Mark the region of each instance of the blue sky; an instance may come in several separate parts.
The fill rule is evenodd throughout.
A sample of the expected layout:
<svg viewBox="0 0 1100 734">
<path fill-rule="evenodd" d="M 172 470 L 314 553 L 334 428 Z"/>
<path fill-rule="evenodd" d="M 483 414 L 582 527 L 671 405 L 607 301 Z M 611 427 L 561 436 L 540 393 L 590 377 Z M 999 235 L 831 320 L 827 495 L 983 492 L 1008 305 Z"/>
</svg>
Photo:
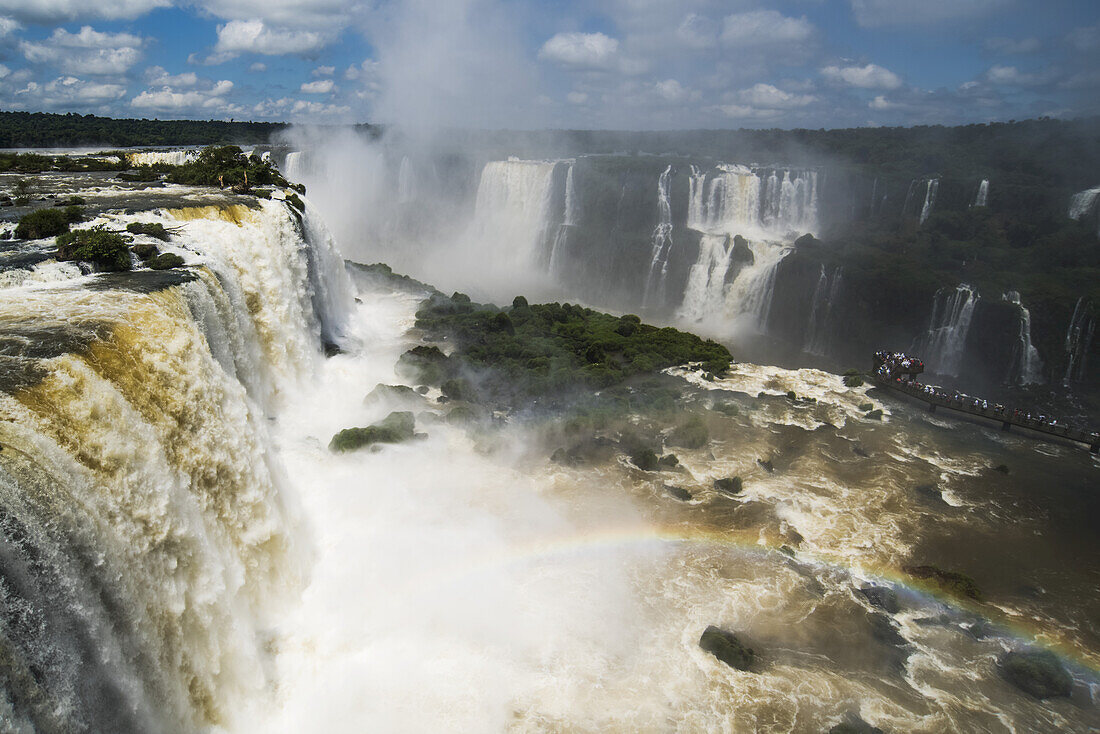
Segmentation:
<svg viewBox="0 0 1100 734">
<path fill-rule="evenodd" d="M 744 127 L 830 127 L 981 122 L 1041 116 L 1073 117 L 1100 113 L 1100 3 L 1096 0 L 790 0 L 779 2 L 741 0 L 184 0 L 0 0 L 0 109 L 94 113 L 121 117 L 233 119 L 309 122 L 385 122 L 486 127 L 658 129 Z"/>
</svg>

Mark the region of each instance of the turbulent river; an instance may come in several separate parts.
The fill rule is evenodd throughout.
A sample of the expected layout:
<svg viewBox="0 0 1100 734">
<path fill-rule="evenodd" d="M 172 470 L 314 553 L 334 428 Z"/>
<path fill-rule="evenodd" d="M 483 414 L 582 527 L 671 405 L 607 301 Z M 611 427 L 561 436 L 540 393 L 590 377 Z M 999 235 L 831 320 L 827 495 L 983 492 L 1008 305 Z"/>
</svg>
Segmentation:
<svg viewBox="0 0 1100 734">
<path fill-rule="evenodd" d="M 96 223 L 163 222 L 188 267 L 167 273 L 89 274 L 48 258 L 49 241 L 4 243 L 0 261 L 0 732 L 824 731 L 855 716 L 886 731 L 1090 731 L 1099 726 L 1100 558 L 1096 459 L 1076 448 L 1041 443 L 928 414 L 828 373 L 740 363 L 716 382 L 688 370 L 672 372 L 683 393 L 675 415 L 642 412 L 630 420 L 639 428 L 660 432 L 688 413 L 703 419 L 710 439 L 699 449 L 673 449 L 682 463 L 677 471 L 643 472 L 618 455 L 572 467 L 554 463 L 555 436 L 543 423 L 506 417 L 477 430 L 447 420 L 436 389 L 400 404 L 371 391 L 380 384 L 402 384 L 397 358 L 421 340 L 413 325 L 422 291 L 346 271 L 318 213 L 308 204 L 301 222 L 283 201 L 249 201 L 188 189 L 124 190 L 83 182 Z M 997 662 L 1009 650 L 1051 649 L 1074 678 L 1072 696 L 1038 701 L 1003 680 Z M 369 424 L 396 409 L 412 409 L 422 439 L 373 451 L 333 454 L 327 442 L 340 428 Z M 748 672 L 727 667 L 697 644 L 708 624 L 735 631 L 755 649 L 760 664 Z M 984 600 L 959 601 L 903 569 L 931 564 L 973 576 Z M 858 590 L 870 585 L 894 589 L 898 608 L 883 612 Z M 745 484 L 736 497 L 715 490 L 713 480 L 737 474 Z M 867 404 L 884 412 L 881 421 L 867 418 Z"/>
</svg>

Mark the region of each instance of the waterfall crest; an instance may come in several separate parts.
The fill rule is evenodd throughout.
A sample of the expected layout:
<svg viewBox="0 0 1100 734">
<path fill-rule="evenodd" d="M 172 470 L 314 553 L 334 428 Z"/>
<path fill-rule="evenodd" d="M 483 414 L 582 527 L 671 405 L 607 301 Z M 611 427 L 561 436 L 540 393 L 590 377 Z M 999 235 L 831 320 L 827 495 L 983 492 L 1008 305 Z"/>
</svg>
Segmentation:
<svg viewBox="0 0 1100 734">
<path fill-rule="evenodd" d="M 952 290 L 942 288 L 936 292 L 928 328 L 918 347 L 918 351 L 923 357 L 930 371 L 942 375 L 958 377 L 974 310 L 980 297 L 976 290 L 968 284 L 960 284 Z"/>
</svg>

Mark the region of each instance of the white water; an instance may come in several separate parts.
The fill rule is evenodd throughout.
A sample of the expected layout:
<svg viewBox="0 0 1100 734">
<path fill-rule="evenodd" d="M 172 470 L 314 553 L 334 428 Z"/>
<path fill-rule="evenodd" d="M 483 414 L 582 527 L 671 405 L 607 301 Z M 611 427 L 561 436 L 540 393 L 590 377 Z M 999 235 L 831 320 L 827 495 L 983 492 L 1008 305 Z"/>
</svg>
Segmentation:
<svg viewBox="0 0 1100 734">
<path fill-rule="evenodd" d="M 776 269 L 780 261 L 792 250 L 787 246 L 762 242 L 749 242 L 748 246 L 754 257 L 754 263 L 743 265 L 731 281 L 729 273 L 733 261 L 734 243 L 727 235 L 707 234 L 701 238 L 699 257 L 690 270 L 683 300 L 678 313 L 679 317 L 725 333 L 745 331 L 752 333 L 761 333 L 765 330 L 770 309 Z"/>
<path fill-rule="evenodd" d="M 653 290 L 656 289 L 658 295 L 662 294 L 668 270 L 668 261 L 673 246 L 670 190 L 671 164 L 659 175 L 657 187 L 657 205 L 658 221 L 652 235 L 653 246 L 649 271 L 646 282 L 643 300 L 643 307 L 649 305 Z"/>
<path fill-rule="evenodd" d="M 983 179 L 980 184 L 972 207 L 983 207 L 987 206 L 989 186 L 989 179 Z"/>
<path fill-rule="evenodd" d="M 980 298 L 976 290 L 967 284 L 960 284 L 953 290 L 941 289 L 936 293 L 927 332 L 921 341 L 918 350 L 931 372 L 942 375 L 958 377 L 974 310 Z"/>
<path fill-rule="evenodd" d="M 1094 335 L 1095 327 L 1095 319 L 1091 313 L 1091 303 L 1080 297 L 1077 302 L 1066 333 L 1065 342 L 1065 350 L 1067 357 L 1067 367 L 1063 382 L 1064 386 L 1068 387 L 1070 383 L 1084 378 L 1088 355 Z"/>
<path fill-rule="evenodd" d="M 1098 236 L 1100 236 L 1100 207 L 1097 206 L 1097 202 L 1100 197 L 1100 186 L 1094 188 L 1085 190 L 1074 194 L 1071 198 L 1068 212 L 1068 216 L 1073 219 L 1078 220 L 1091 213 L 1097 218 L 1098 224 Z"/>
<path fill-rule="evenodd" d="M 132 165 L 154 165 L 158 164 L 177 165 L 182 165 L 196 159 L 199 151 L 191 150 L 175 150 L 173 151 L 148 151 L 127 153 L 127 158 Z"/>
<path fill-rule="evenodd" d="M 820 276 L 813 295 L 810 314 L 803 345 L 803 352 L 821 357 L 827 353 L 833 333 L 833 310 L 840 288 L 842 277 L 842 269 L 838 266 L 830 276 L 822 264 Z"/>
<path fill-rule="evenodd" d="M 939 179 L 930 179 L 927 183 L 925 196 L 919 218 L 919 224 L 923 225 L 931 214 L 934 207 L 939 185 Z"/>
<path fill-rule="evenodd" d="M 399 169 L 397 200 L 399 204 L 407 203 L 413 200 L 414 196 L 414 184 L 413 173 L 409 157 L 407 155 L 402 157 Z"/>
<path fill-rule="evenodd" d="M 1030 327 L 1031 323 L 1029 310 L 1022 305 L 1020 294 L 1015 291 L 1009 291 L 1003 295 L 1003 299 L 1018 306 L 1020 314 L 1018 341 L 1013 350 L 1014 358 L 1014 365 L 1010 367 L 1011 372 L 1009 378 L 1019 385 L 1038 384 L 1043 383 L 1042 372 L 1042 361 L 1038 352 L 1031 341 Z"/>
<path fill-rule="evenodd" d="M 574 162 L 569 162 L 566 176 L 563 213 L 562 220 L 554 239 L 549 257 L 548 272 L 552 275 L 556 275 L 560 272 L 562 255 L 567 250 L 569 234 L 572 228 L 578 224 L 579 218 L 577 197 L 575 192 L 574 169 Z"/>
</svg>

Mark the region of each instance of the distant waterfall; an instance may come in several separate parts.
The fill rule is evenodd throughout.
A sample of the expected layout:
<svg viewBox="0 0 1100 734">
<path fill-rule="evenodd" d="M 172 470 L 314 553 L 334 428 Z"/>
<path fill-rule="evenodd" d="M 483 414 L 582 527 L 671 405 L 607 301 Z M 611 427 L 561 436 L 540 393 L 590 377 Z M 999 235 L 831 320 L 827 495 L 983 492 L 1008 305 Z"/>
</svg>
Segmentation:
<svg viewBox="0 0 1100 734">
<path fill-rule="evenodd" d="M 974 202 L 971 206 L 976 207 L 986 207 L 987 205 L 989 186 L 989 179 L 983 179 L 980 183 Z"/>
<path fill-rule="evenodd" d="M 303 151 L 292 151 L 287 154 L 281 172 L 288 180 L 300 182 L 304 174 L 308 173 L 303 165 Z"/>
<path fill-rule="evenodd" d="M 574 163 L 570 162 L 566 173 L 563 216 L 556 235 L 550 252 L 548 269 L 551 274 L 559 273 L 561 253 L 566 250 L 570 230 L 578 224 L 579 220 L 578 204 L 575 190 Z"/>
<path fill-rule="evenodd" d="M 673 245 L 670 188 L 671 164 L 659 175 L 657 189 L 657 201 L 658 221 L 652 235 L 653 246 L 650 266 L 644 293 L 643 306 L 648 306 L 654 287 L 660 293 L 663 289 L 667 272 L 669 256 Z"/>
<path fill-rule="evenodd" d="M 127 153 L 127 159 L 131 165 L 155 165 L 159 164 L 174 165 L 182 165 L 198 158 L 198 150 L 171 150 L 169 151 L 147 151 Z"/>
<path fill-rule="evenodd" d="M 1068 213 L 1069 217 L 1075 220 L 1080 220 L 1084 217 L 1091 215 L 1095 216 L 1097 220 L 1097 232 L 1100 237 L 1100 206 L 1097 206 L 1097 202 L 1100 201 L 1100 186 L 1073 194 L 1071 198 Z"/>
<path fill-rule="evenodd" d="M 842 268 L 836 267 L 830 276 L 823 264 L 813 296 L 810 315 L 804 340 L 803 351 L 808 354 L 823 356 L 827 353 L 833 332 L 833 310 L 840 288 L 842 277 Z"/>
<path fill-rule="evenodd" d="M 548 243 L 554 197 L 554 174 L 559 162 L 511 159 L 487 163 L 483 169 L 476 197 L 473 233 L 483 257 L 495 267 L 505 272 L 518 268 L 548 267 L 553 243 Z"/>
<path fill-rule="evenodd" d="M 398 178 L 398 188 L 397 197 L 398 203 L 406 203 L 412 201 L 414 196 L 414 186 L 412 168 L 408 156 L 403 156 L 400 164 Z"/>
<path fill-rule="evenodd" d="M 704 233 L 696 263 L 692 266 L 678 315 L 692 321 L 739 322 L 757 333 L 766 330 L 777 266 L 790 251 L 792 235 L 817 231 L 817 172 L 809 170 L 767 168 L 755 169 L 740 165 L 720 164 L 709 172 L 693 166 L 690 173 L 687 227 Z M 736 247 L 738 234 L 746 238 L 740 248 Z"/>
<path fill-rule="evenodd" d="M 1013 358 L 1005 381 L 1021 385 L 1042 384 L 1042 363 L 1039 353 L 1032 343 L 1031 338 L 1031 322 L 1029 310 L 1022 305 L 1020 294 L 1015 291 L 1010 291 L 1004 294 L 1003 299 L 1018 306 L 1020 313 L 1018 339 L 1013 348 Z"/>
<path fill-rule="evenodd" d="M 922 226 L 931 214 L 935 204 L 939 186 L 939 179 L 930 179 L 927 183 L 924 201 L 920 214 L 919 223 Z"/>
<path fill-rule="evenodd" d="M 944 288 L 936 292 L 928 329 L 917 348 L 932 373 L 954 377 L 958 376 L 975 307 L 980 298 L 976 290 L 966 284 L 961 284 L 952 290 Z"/>
<path fill-rule="evenodd" d="M 1067 365 L 1063 383 L 1067 388 L 1071 382 L 1084 380 L 1088 355 L 1095 332 L 1095 319 L 1091 312 L 1091 303 L 1082 298 L 1078 299 L 1066 333 L 1065 342 L 1065 349 Z"/>
</svg>

